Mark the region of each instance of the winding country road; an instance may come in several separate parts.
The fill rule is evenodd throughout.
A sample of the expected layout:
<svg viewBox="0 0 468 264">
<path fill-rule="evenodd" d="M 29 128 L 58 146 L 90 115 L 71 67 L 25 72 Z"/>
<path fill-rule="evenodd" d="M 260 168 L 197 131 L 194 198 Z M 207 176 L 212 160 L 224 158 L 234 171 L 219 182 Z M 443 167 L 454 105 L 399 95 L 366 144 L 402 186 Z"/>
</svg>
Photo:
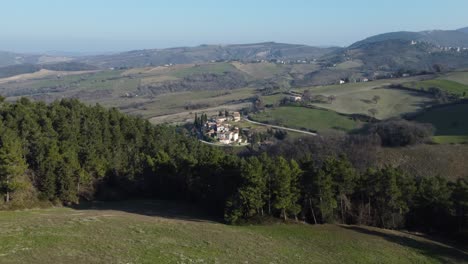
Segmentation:
<svg viewBox="0 0 468 264">
<path fill-rule="evenodd" d="M 270 127 L 284 130 L 289 131 L 305 134 L 315 136 L 317 136 L 317 133 L 315 133 L 307 131 L 296 129 L 289 128 L 280 126 L 272 125 L 258 122 L 250 120 L 249 118 L 244 118 L 244 120 L 250 123 L 252 123 L 258 125 Z"/>
</svg>

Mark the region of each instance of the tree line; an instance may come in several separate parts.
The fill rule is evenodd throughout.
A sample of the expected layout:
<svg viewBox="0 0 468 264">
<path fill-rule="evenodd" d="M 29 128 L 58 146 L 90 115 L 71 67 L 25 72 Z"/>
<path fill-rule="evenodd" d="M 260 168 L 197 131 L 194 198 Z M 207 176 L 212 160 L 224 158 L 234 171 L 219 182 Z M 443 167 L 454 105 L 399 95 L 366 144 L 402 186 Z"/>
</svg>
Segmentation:
<svg viewBox="0 0 468 264">
<path fill-rule="evenodd" d="M 427 178 L 415 178 L 393 167 L 375 168 L 365 163 L 357 167 L 352 159 L 367 159 L 358 152 L 350 155 L 307 151 L 301 156 L 293 157 L 283 153 L 252 152 L 234 155 L 198 142 L 184 127 L 155 126 L 140 118 L 125 115 L 114 109 L 107 109 L 99 105 L 87 106 L 74 99 L 66 99 L 48 104 L 30 101 L 24 98 L 14 103 L 0 102 L 0 193 L 4 198 L 0 205 L 4 208 L 27 207 L 39 203 L 55 203 L 70 204 L 77 203 L 81 200 L 112 200 L 134 198 L 147 198 L 181 200 L 193 202 L 205 207 L 233 224 L 272 218 L 293 219 L 316 224 L 327 223 L 361 224 L 392 228 L 412 228 L 430 232 L 435 231 L 466 235 L 468 223 L 468 182 L 466 178 L 451 182 L 441 177 Z"/>
<path fill-rule="evenodd" d="M 379 168 L 369 168 L 363 172 L 358 171 L 347 158 L 343 156 L 326 158 L 319 167 L 312 158 L 307 157 L 299 163 L 293 160 L 288 161 L 282 157 L 271 158 L 264 153 L 257 157 L 249 157 L 241 161 L 241 180 L 234 196 L 227 203 L 225 220 L 236 223 L 266 215 L 286 218 L 301 219 L 315 224 L 328 223 L 335 223 L 368 225 L 386 228 L 409 228 L 427 232 L 435 231 L 460 234 L 467 229 L 468 182 L 466 178 L 458 179 L 455 183 L 439 177 L 415 178 L 396 168 L 389 167 Z"/>
</svg>

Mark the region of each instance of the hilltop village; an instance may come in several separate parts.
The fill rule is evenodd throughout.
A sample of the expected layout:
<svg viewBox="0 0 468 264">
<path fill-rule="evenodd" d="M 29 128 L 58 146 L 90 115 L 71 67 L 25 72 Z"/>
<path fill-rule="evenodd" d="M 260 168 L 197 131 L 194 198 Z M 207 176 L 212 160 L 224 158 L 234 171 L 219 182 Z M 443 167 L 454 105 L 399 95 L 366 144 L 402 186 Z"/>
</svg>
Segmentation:
<svg viewBox="0 0 468 264">
<path fill-rule="evenodd" d="M 224 112 L 220 111 L 218 116 L 213 116 L 208 119 L 205 113 L 199 117 L 196 115 L 194 124 L 196 128 L 200 138 L 204 139 L 205 141 L 227 145 L 232 144 L 232 145 L 237 144 L 247 144 L 248 142 L 247 138 L 239 127 L 232 124 L 241 121 L 241 114 L 238 112 L 234 112 L 230 113 L 227 111 Z"/>
</svg>

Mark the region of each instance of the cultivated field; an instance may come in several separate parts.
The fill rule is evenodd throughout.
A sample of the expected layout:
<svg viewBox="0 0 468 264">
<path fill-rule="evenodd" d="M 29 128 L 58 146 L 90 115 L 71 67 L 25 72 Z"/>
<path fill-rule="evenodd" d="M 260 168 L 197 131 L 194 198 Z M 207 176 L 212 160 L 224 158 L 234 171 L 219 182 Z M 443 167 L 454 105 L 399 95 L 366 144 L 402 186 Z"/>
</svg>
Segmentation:
<svg viewBox="0 0 468 264">
<path fill-rule="evenodd" d="M 300 224 L 276 224 L 260 226 L 228 226 L 202 216 L 190 207 L 172 203 L 153 201 L 137 201 L 139 202 L 102 203 L 80 209 L 58 208 L 5 212 L 0 213 L 0 263 L 7 263 L 466 263 L 468 259 L 467 253 L 447 245 L 409 234 L 366 227 L 329 225 L 315 226 Z"/>
</svg>

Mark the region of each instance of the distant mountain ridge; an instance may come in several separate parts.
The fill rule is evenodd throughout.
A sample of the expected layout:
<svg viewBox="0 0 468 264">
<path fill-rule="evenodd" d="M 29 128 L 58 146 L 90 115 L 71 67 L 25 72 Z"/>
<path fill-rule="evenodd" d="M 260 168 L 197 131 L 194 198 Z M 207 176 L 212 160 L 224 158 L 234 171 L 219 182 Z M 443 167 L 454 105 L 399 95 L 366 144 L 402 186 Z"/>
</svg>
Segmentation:
<svg viewBox="0 0 468 264">
<path fill-rule="evenodd" d="M 28 63 L 22 64 L 16 64 L 0 67 L 0 78 L 4 78 L 13 76 L 21 74 L 33 73 L 41 70 L 64 71 L 86 71 L 95 70 L 99 69 L 95 66 L 85 64 L 78 62 L 72 61 L 70 62 L 62 62 L 42 64 L 32 64 Z"/>
<path fill-rule="evenodd" d="M 468 27 L 466 27 L 464 28 L 458 29 L 458 31 L 465 33 L 467 33 L 468 35 Z"/>
<path fill-rule="evenodd" d="M 313 60 L 320 62 L 320 67 L 328 68 L 333 65 L 348 61 L 354 61 L 354 65 L 362 65 L 351 70 L 378 71 L 393 71 L 403 69 L 420 70 L 418 71 L 428 70 L 435 64 L 440 64 L 449 68 L 468 67 L 468 27 L 455 30 L 432 30 L 417 32 L 403 31 L 386 33 L 373 36 L 357 42 L 345 48 L 331 47 L 315 47 L 306 45 L 269 42 L 246 44 L 218 45 L 201 45 L 193 47 L 178 47 L 162 49 L 153 49 L 137 50 L 112 54 L 106 54 L 75 57 L 65 55 L 74 53 L 52 52 L 45 54 L 22 54 L 10 52 L 0 52 L 0 67 L 11 66 L 15 67 L 3 69 L 5 75 L 10 75 L 16 72 L 29 72 L 41 68 L 31 66 L 70 62 L 80 63 L 76 65 L 60 65 L 62 67 L 82 69 L 95 68 L 105 69 L 110 68 L 132 68 L 162 66 L 169 64 L 201 64 L 210 62 L 235 60 L 246 62 L 265 60 L 294 61 L 300 60 L 309 62 Z"/>
<path fill-rule="evenodd" d="M 15 65 L 28 64 L 38 64 L 57 63 L 68 62 L 73 60 L 73 58 L 65 56 L 58 56 L 46 54 L 35 54 L 19 53 L 4 51 L 0 51 L 0 67 Z"/>
<path fill-rule="evenodd" d="M 199 63 L 221 60 L 239 60 L 243 61 L 260 60 L 269 60 L 273 59 L 284 60 L 310 59 L 319 58 L 337 49 L 333 47 L 329 48 L 322 48 L 296 44 L 287 44 L 271 42 L 263 43 L 224 45 L 202 45 L 194 47 L 182 47 L 163 49 L 138 50 L 109 55 L 87 57 L 79 60 L 83 62 L 102 67 L 132 67 L 157 66 L 171 63 L 176 64 Z"/>
<path fill-rule="evenodd" d="M 432 30 L 417 32 L 402 31 L 398 32 L 393 32 L 376 35 L 357 42 L 351 45 L 350 48 L 358 46 L 365 43 L 371 43 L 390 40 L 401 40 L 412 41 L 425 42 L 439 46 L 448 47 L 468 47 L 468 27 L 463 29 L 455 30 Z"/>
</svg>

